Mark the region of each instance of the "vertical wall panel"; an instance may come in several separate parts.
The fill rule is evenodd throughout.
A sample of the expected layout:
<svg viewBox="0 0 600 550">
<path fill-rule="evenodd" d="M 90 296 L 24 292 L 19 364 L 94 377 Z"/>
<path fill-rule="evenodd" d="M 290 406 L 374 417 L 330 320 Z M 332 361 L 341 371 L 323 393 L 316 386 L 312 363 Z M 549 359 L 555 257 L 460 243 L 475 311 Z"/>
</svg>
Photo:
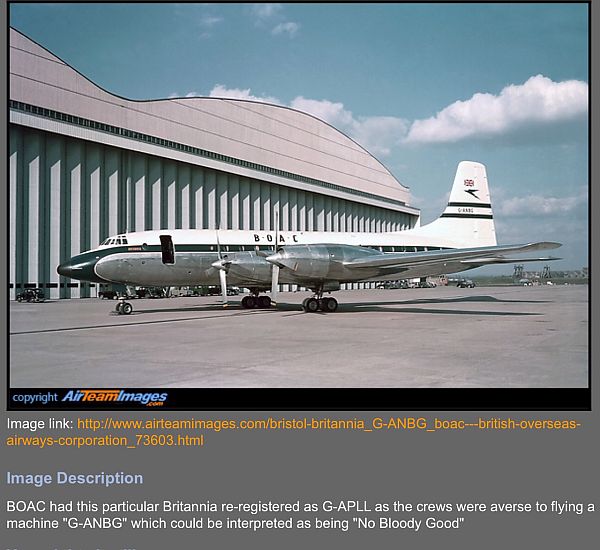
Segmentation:
<svg viewBox="0 0 600 550">
<path fill-rule="evenodd" d="M 17 294 L 21 289 L 17 290 L 16 285 L 19 278 L 17 271 L 17 246 L 20 236 L 18 233 L 18 222 L 21 218 L 18 208 L 17 194 L 18 190 L 19 165 L 21 154 L 20 148 L 21 136 L 21 131 L 16 129 L 10 132 L 9 169 L 9 275 L 9 281 L 13 286 L 10 290 L 10 299 L 14 300 Z"/>
<path fill-rule="evenodd" d="M 304 231 L 307 230 L 306 222 L 307 218 L 306 192 L 301 190 L 297 190 L 298 212 L 298 225 L 297 229 L 300 231 Z"/>
<path fill-rule="evenodd" d="M 133 223 L 134 231 L 143 231 L 145 228 L 145 217 L 146 199 L 145 195 L 146 189 L 147 165 L 147 157 L 144 155 L 138 155 L 136 154 L 133 159 L 133 194 L 134 194 L 132 207 L 133 213 Z"/>
<path fill-rule="evenodd" d="M 83 157 L 83 142 L 73 141 L 69 143 L 67 151 L 67 168 L 70 187 L 70 223 L 71 225 L 70 238 L 71 245 L 70 256 L 74 256 L 82 251 L 81 234 L 81 214 L 82 210 L 81 205 L 82 201 L 81 194 L 82 189 Z M 71 297 L 77 298 L 81 295 L 79 282 L 76 287 L 71 288 Z M 72 284 L 77 282 L 66 279 Z"/>
<path fill-rule="evenodd" d="M 100 158 L 100 147 L 96 145 L 89 145 L 87 155 L 87 161 L 88 171 L 87 184 L 89 191 L 89 215 L 88 226 L 89 236 L 86 245 L 88 249 L 96 247 L 100 242 L 100 235 L 99 231 L 100 223 L 100 179 L 101 175 Z"/>
<path fill-rule="evenodd" d="M 204 216 L 204 169 L 195 166 L 192 170 L 192 227 L 198 229 L 202 229 L 206 227 L 206 219 Z"/>
<path fill-rule="evenodd" d="M 204 204 L 205 228 L 212 229 L 217 229 L 216 210 L 216 173 L 212 170 L 205 170 L 204 185 Z"/>
<path fill-rule="evenodd" d="M 306 208 L 306 223 L 305 227 L 307 231 L 315 231 L 316 229 L 315 217 L 314 202 L 314 196 L 312 192 L 305 192 Z"/>
<path fill-rule="evenodd" d="M 151 229 L 156 230 L 161 229 L 161 214 L 162 202 L 161 198 L 162 176 L 162 164 L 160 160 L 156 158 L 151 158 L 149 164 L 149 178 L 151 190 Z"/>
<path fill-rule="evenodd" d="M 107 233 L 110 237 L 118 233 L 118 220 L 119 198 L 119 170 L 120 160 L 118 150 L 110 149 L 106 152 L 105 163 L 105 171 L 107 179 L 107 197 L 108 219 Z"/>
<path fill-rule="evenodd" d="M 277 185 L 270 186 L 271 200 L 271 209 L 270 213 L 271 221 L 271 230 L 281 230 L 282 226 L 281 214 L 280 187 Z"/>
<path fill-rule="evenodd" d="M 333 224 L 332 205 L 335 200 L 337 203 L 337 199 L 333 199 L 330 197 L 325 197 L 324 201 L 325 219 L 324 225 L 325 227 L 325 231 L 333 231 Z"/>
<path fill-rule="evenodd" d="M 251 186 L 250 181 L 246 178 L 241 178 L 240 185 L 241 216 L 241 223 L 240 228 L 244 230 L 249 230 L 251 226 L 252 213 L 251 198 Z"/>
<path fill-rule="evenodd" d="M 48 187 L 49 187 L 47 195 L 49 202 L 47 210 L 50 219 L 45 223 L 49 234 L 48 264 L 44 270 L 46 274 L 43 281 L 56 284 L 56 288 L 50 288 L 45 294 L 51 298 L 55 299 L 60 297 L 60 289 L 58 288 L 59 278 L 56 268 L 61 261 L 61 242 L 60 244 L 62 216 L 61 215 L 61 188 L 63 184 L 63 148 L 64 140 L 56 136 L 49 136 L 47 142 L 47 152 L 46 159 L 49 170 Z"/>
<path fill-rule="evenodd" d="M 191 192 L 191 166 L 182 164 L 179 167 L 179 176 L 181 213 L 180 214 L 181 219 L 180 228 L 183 229 L 191 229 L 191 222 L 190 200 Z"/>
<path fill-rule="evenodd" d="M 161 229 L 174 229 L 176 226 L 176 164 L 168 160 L 164 165 L 164 189 L 162 197 L 164 202 L 163 203 L 161 225 L 162 223 Z"/>
<path fill-rule="evenodd" d="M 283 186 L 279 188 L 279 194 L 280 226 L 282 230 L 287 231 L 291 229 L 290 224 L 290 216 L 289 193 L 289 188 Z"/>
<path fill-rule="evenodd" d="M 260 193 L 261 189 L 261 183 L 253 179 L 251 181 L 251 187 L 250 191 L 251 195 L 251 216 L 250 229 L 254 229 L 256 230 L 260 229 L 261 217 L 261 197 Z"/>
<path fill-rule="evenodd" d="M 270 184 L 261 181 L 260 186 L 261 214 L 260 229 L 268 231 L 271 230 L 271 221 L 270 210 L 271 206 L 270 193 Z"/>
<path fill-rule="evenodd" d="M 216 221 L 216 227 L 220 229 L 228 229 L 230 226 L 228 203 L 228 179 L 226 174 L 221 172 L 217 172 L 216 179 L 217 204 L 216 206 L 217 210 Z"/>
<path fill-rule="evenodd" d="M 229 212 L 229 228 L 236 230 L 240 229 L 240 187 L 239 176 L 235 175 L 229 175 L 228 180 Z"/>
<path fill-rule="evenodd" d="M 39 220 L 40 214 L 39 210 L 40 206 L 40 166 L 41 142 L 39 134 L 31 134 L 26 142 L 25 151 L 25 160 L 27 168 L 26 179 L 25 184 L 29 191 L 28 196 L 27 213 L 28 223 L 27 258 L 26 281 L 37 285 L 39 278 Z"/>
<path fill-rule="evenodd" d="M 299 213 L 298 200 L 299 202 L 298 191 L 295 189 L 289 189 L 288 193 L 289 211 L 290 225 L 289 227 L 291 231 L 297 231 L 299 228 L 298 221 L 299 217 Z"/>
<path fill-rule="evenodd" d="M 321 195 L 315 195 L 313 200 L 314 206 L 314 222 L 316 231 L 325 231 L 325 206 L 324 197 Z"/>
</svg>

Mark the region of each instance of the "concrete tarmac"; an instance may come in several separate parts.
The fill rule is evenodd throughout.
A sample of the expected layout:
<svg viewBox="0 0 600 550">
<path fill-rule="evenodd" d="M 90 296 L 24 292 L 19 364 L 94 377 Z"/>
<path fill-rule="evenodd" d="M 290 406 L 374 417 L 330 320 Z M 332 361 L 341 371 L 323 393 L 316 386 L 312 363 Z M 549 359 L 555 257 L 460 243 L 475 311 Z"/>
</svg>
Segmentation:
<svg viewBox="0 0 600 550">
<path fill-rule="evenodd" d="M 579 388 L 588 386 L 588 287 L 582 285 L 526 287 L 496 287 L 345 291 L 333 294 L 341 305 L 336 313 L 302 313 L 300 305 L 309 292 L 281 293 L 277 310 L 244 310 L 240 305 L 241 296 L 231 297 L 228 309 L 222 309 L 219 297 L 201 297 L 131 300 L 135 312 L 126 317 L 112 313 L 117 302 L 95 299 L 59 300 L 36 304 L 10 303 L 10 387 L 148 387 L 159 388 L 294 387 L 411 388 L 415 387 L 504 388 Z"/>
</svg>

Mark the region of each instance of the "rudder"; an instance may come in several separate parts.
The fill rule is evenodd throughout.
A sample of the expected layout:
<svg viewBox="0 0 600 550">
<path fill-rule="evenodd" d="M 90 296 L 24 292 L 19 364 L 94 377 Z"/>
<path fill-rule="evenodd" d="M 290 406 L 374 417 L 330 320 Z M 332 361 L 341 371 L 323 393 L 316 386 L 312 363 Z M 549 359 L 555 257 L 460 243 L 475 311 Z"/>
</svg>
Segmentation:
<svg viewBox="0 0 600 550">
<path fill-rule="evenodd" d="M 457 242 L 457 245 L 468 247 L 485 246 L 493 246 L 497 244 L 489 189 L 485 165 L 471 161 L 461 161 L 458 166 L 448 203 L 440 218 L 414 231 L 421 234 L 442 236 Z"/>
</svg>

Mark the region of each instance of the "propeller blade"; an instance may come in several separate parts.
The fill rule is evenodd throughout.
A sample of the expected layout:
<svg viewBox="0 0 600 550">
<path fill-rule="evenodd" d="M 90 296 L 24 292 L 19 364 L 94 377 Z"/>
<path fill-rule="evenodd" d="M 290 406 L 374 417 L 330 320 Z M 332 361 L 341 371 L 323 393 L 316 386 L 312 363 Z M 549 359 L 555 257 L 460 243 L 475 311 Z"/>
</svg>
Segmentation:
<svg viewBox="0 0 600 550">
<path fill-rule="evenodd" d="M 277 299 L 279 279 L 279 275 L 280 269 L 278 265 L 274 264 L 272 266 L 272 271 L 271 294 L 271 300 L 274 307 L 278 306 L 277 305 Z"/>
<path fill-rule="evenodd" d="M 278 306 L 277 305 L 277 301 L 279 278 L 280 267 L 274 263 L 271 268 L 272 272 L 271 291 L 271 300 L 274 307 Z M 274 252 L 276 253 L 279 248 L 279 221 L 278 212 L 274 212 L 275 232 L 275 243 Z"/>
<path fill-rule="evenodd" d="M 222 295 L 222 301 L 223 307 L 227 307 L 228 302 L 227 293 L 227 289 L 226 274 L 225 270 L 220 269 L 219 271 L 219 275 L 221 287 Z"/>
<path fill-rule="evenodd" d="M 218 229 L 214 231 L 216 231 L 216 235 L 217 251 L 219 259 L 222 259 L 222 255 L 221 250 L 219 238 L 219 233 Z"/>
</svg>

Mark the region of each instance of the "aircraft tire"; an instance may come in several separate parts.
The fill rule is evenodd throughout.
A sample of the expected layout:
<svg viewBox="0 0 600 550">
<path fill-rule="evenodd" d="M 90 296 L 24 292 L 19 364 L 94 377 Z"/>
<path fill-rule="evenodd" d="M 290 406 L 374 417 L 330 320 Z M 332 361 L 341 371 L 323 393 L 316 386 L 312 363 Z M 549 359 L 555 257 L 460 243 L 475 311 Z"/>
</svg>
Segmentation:
<svg viewBox="0 0 600 550">
<path fill-rule="evenodd" d="M 249 296 L 244 296 L 241 301 L 241 304 L 244 309 L 248 309 L 247 301 L 248 297 Z"/>
<path fill-rule="evenodd" d="M 121 311 L 123 303 L 120 300 L 116 305 L 115 310 L 118 314 L 122 314 L 122 311 Z"/>
<path fill-rule="evenodd" d="M 328 297 L 320 300 L 319 306 L 322 311 L 331 313 L 336 311 L 338 306 L 338 301 L 334 298 Z"/>
<path fill-rule="evenodd" d="M 248 309 L 252 309 L 255 308 L 257 304 L 257 300 L 256 299 L 254 296 L 246 296 L 246 306 L 244 306 Z"/>
<path fill-rule="evenodd" d="M 261 296 L 257 298 L 258 306 L 260 308 L 267 309 L 271 307 L 271 298 L 268 296 Z"/>
<path fill-rule="evenodd" d="M 303 303 L 303 307 L 306 312 L 308 312 L 313 313 L 318 311 L 319 309 L 319 302 L 316 298 L 312 297 L 314 298 L 309 298 Z"/>
<path fill-rule="evenodd" d="M 133 306 L 129 303 L 128 302 L 124 302 L 122 305 L 121 310 L 122 314 L 127 315 L 131 314 L 133 310 Z"/>
</svg>

